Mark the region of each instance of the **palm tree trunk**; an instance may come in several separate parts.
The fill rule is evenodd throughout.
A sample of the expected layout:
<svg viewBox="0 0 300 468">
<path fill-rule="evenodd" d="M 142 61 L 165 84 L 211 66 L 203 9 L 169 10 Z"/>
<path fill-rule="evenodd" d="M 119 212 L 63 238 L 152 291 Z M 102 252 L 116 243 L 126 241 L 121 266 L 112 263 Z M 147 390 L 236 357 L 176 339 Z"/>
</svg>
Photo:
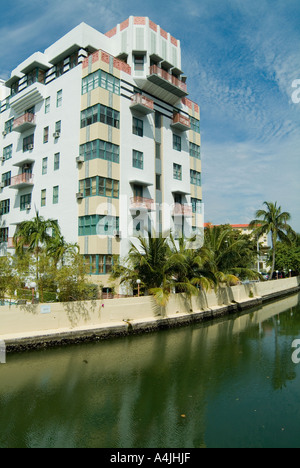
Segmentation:
<svg viewBox="0 0 300 468">
<path fill-rule="evenodd" d="M 268 279 L 272 280 L 275 268 L 276 252 L 276 237 L 277 237 L 275 233 L 273 231 L 272 233 L 272 265 L 271 269 L 270 278 Z"/>
</svg>

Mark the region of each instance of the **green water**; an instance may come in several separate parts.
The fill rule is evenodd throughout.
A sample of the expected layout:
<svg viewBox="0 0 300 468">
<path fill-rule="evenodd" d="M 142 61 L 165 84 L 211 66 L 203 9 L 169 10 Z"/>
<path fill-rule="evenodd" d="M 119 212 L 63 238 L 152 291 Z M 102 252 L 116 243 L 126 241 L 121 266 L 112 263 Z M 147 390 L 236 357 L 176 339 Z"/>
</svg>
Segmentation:
<svg viewBox="0 0 300 468">
<path fill-rule="evenodd" d="M 274 447 L 300 447 L 300 365 L 292 362 L 292 341 L 300 338 L 300 315 L 299 296 L 295 295 L 252 311 L 248 314 L 218 321 L 150 334 L 88 344 L 8 355 L 6 364 L 0 365 L 0 415 L 1 421 L 0 448 L 43 447 L 70 448 L 74 447 L 125 448 Z"/>
</svg>

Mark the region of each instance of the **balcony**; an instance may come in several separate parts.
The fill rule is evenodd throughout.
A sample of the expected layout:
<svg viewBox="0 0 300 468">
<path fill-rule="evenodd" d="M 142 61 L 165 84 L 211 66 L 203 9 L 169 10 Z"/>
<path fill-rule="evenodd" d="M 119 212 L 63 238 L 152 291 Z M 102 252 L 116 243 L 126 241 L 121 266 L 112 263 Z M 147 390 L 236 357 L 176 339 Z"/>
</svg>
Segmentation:
<svg viewBox="0 0 300 468">
<path fill-rule="evenodd" d="M 14 239 L 13 237 L 9 237 L 7 240 L 7 249 L 14 249 L 15 247 L 14 243 Z"/>
<path fill-rule="evenodd" d="M 10 98 L 10 105 L 13 110 L 17 113 L 21 113 L 25 109 L 29 109 L 33 107 L 44 99 L 44 92 L 45 85 L 39 82 L 34 82 L 29 85 Z"/>
<path fill-rule="evenodd" d="M 149 81 L 161 87 L 167 91 L 175 95 L 179 98 L 182 98 L 188 95 L 186 83 L 183 82 L 171 74 L 156 65 L 150 66 L 150 73 L 147 77 L 148 81 Z"/>
<path fill-rule="evenodd" d="M 176 203 L 173 208 L 172 211 L 172 216 L 177 216 L 190 217 L 190 219 L 193 215 L 192 205 L 188 204 L 182 204 Z"/>
<path fill-rule="evenodd" d="M 147 98 L 147 97 L 143 96 L 140 94 L 136 94 L 131 97 L 131 103 L 130 108 L 143 114 L 146 115 L 150 113 L 154 112 L 154 104 L 153 100 Z"/>
<path fill-rule="evenodd" d="M 25 114 L 14 120 L 13 126 L 12 130 L 21 133 L 31 129 L 35 127 L 36 126 L 35 119 L 35 115 L 31 113 L 25 113 Z"/>
<path fill-rule="evenodd" d="M 11 178 L 11 181 L 10 188 L 15 189 L 20 189 L 33 186 L 34 182 L 33 181 L 33 175 L 30 173 L 23 173 Z"/>
<path fill-rule="evenodd" d="M 189 118 L 179 113 L 175 113 L 177 114 L 174 114 L 172 124 L 171 122 L 171 127 L 179 131 L 183 132 L 189 130 L 191 127 L 191 123 Z"/>
<path fill-rule="evenodd" d="M 153 211 L 155 207 L 155 203 L 153 199 L 146 198 L 138 196 L 136 196 L 131 198 L 130 209 L 130 211 Z"/>
</svg>

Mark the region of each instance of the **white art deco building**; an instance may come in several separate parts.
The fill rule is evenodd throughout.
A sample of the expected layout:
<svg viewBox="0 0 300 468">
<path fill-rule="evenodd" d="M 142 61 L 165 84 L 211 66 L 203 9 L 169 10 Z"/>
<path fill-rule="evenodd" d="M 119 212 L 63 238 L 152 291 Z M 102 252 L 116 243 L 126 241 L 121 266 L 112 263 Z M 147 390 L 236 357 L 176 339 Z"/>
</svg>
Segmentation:
<svg viewBox="0 0 300 468">
<path fill-rule="evenodd" d="M 179 236 L 183 229 L 187 236 L 203 226 L 202 213 L 200 114 L 199 105 L 188 98 L 186 79 L 181 69 L 181 53 L 180 42 L 146 17 L 131 17 L 104 35 L 83 23 L 42 52 L 36 52 L 16 68 L 6 82 L 0 81 L 1 114 L 0 120 L 0 254 L 4 255 L 13 248 L 13 238 L 17 225 L 23 221 L 32 219 L 37 210 L 42 217 L 57 220 L 65 239 L 79 244 L 81 254 L 85 256 L 94 280 L 107 284 L 114 255 L 125 256 L 131 241 L 147 229 L 165 232 L 169 230 Z"/>
</svg>

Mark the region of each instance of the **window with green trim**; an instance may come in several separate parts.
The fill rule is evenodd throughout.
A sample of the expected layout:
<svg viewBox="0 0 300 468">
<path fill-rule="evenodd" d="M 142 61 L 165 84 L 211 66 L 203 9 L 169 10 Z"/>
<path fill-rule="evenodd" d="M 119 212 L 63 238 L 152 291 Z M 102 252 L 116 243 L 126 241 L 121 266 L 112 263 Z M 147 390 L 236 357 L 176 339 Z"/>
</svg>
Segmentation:
<svg viewBox="0 0 300 468">
<path fill-rule="evenodd" d="M 190 183 L 194 185 L 201 186 L 201 173 L 194 170 L 191 170 L 190 173 Z"/>
<path fill-rule="evenodd" d="M 176 151 L 181 151 L 181 137 L 175 134 L 173 134 L 173 149 L 178 150 Z"/>
<path fill-rule="evenodd" d="M 3 157 L 4 161 L 5 161 L 12 158 L 12 153 L 13 145 L 10 145 L 6 147 L 3 150 Z"/>
<path fill-rule="evenodd" d="M 107 274 L 111 273 L 113 264 L 114 264 L 114 260 L 112 255 L 107 255 L 98 254 L 94 255 L 84 255 L 85 262 L 86 268 L 86 273 L 90 275 L 98 275 Z"/>
<path fill-rule="evenodd" d="M 0 243 L 7 242 L 8 242 L 8 236 L 9 238 L 8 232 L 9 234 L 9 228 L 7 227 L 5 228 L 0 228 Z"/>
<path fill-rule="evenodd" d="M 143 169 L 143 153 L 139 151 L 135 150 L 133 150 L 133 167 L 140 169 Z"/>
<path fill-rule="evenodd" d="M 137 135 L 138 136 L 143 137 L 143 120 L 139 119 L 135 117 L 133 117 L 133 134 Z"/>
<path fill-rule="evenodd" d="M 84 127 L 94 124 L 92 123 L 100 122 L 106 124 L 115 128 L 119 128 L 120 124 L 120 113 L 112 108 L 105 106 L 101 104 L 96 105 L 88 108 L 81 112 L 81 128 L 86 128 Z"/>
<path fill-rule="evenodd" d="M 190 118 L 191 130 L 195 131 L 195 132 L 200 134 L 200 120 L 195 119 L 195 118 L 190 116 Z"/>
<path fill-rule="evenodd" d="M 46 205 L 46 189 L 42 189 L 44 190 L 41 190 L 41 207 L 47 206 Z"/>
<path fill-rule="evenodd" d="M 174 162 L 173 167 L 173 178 L 177 180 L 182 180 L 182 166 L 178 164 L 175 164 Z"/>
<path fill-rule="evenodd" d="M 11 119 L 5 122 L 4 126 L 4 130 L 6 133 L 7 134 L 11 133 L 13 129 L 14 118 Z"/>
<path fill-rule="evenodd" d="M 81 236 L 98 235 L 109 236 L 113 236 L 115 230 L 119 230 L 119 218 L 117 217 L 102 215 L 86 215 L 88 216 L 79 217 L 79 230 L 78 235 Z"/>
<path fill-rule="evenodd" d="M 10 199 L 6 199 L 8 200 L 4 200 L 0 201 L 0 215 L 8 214 L 10 211 Z"/>
<path fill-rule="evenodd" d="M 4 187 L 7 187 L 11 185 L 11 171 L 10 171 L 6 173 L 3 173 L 2 176 L 2 182 L 4 185 Z"/>
<path fill-rule="evenodd" d="M 200 160 L 201 158 L 201 147 L 191 142 L 189 144 L 189 152 L 190 156 Z"/>
<path fill-rule="evenodd" d="M 94 176 L 96 177 L 84 179 L 79 181 L 79 192 L 83 193 L 84 197 L 98 196 L 102 196 L 110 198 L 119 198 L 119 181 L 114 179 L 106 178 L 98 176 Z"/>
<path fill-rule="evenodd" d="M 59 186 L 55 186 L 54 188 L 53 186 L 53 204 L 58 204 L 59 202 Z"/>
<path fill-rule="evenodd" d="M 192 208 L 193 213 L 196 213 L 201 214 L 202 212 L 202 200 L 194 198 L 191 198 Z"/>
<path fill-rule="evenodd" d="M 93 140 L 95 141 L 88 142 L 80 146 L 80 155 L 84 157 L 85 161 L 99 158 L 117 163 L 119 163 L 119 146 L 102 140 Z"/>
<path fill-rule="evenodd" d="M 100 87 L 116 94 L 120 96 L 120 79 L 115 77 L 112 75 L 102 70 L 99 70 L 82 79 L 82 95 L 83 95 L 96 88 Z"/>
<path fill-rule="evenodd" d="M 21 196 L 20 199 L 20 211 L 25 211 L 30 204 L 31 206 L 31 201 L 32 197 L 31 192 L 30 194 L 26 194 Z"/>
</svg>

